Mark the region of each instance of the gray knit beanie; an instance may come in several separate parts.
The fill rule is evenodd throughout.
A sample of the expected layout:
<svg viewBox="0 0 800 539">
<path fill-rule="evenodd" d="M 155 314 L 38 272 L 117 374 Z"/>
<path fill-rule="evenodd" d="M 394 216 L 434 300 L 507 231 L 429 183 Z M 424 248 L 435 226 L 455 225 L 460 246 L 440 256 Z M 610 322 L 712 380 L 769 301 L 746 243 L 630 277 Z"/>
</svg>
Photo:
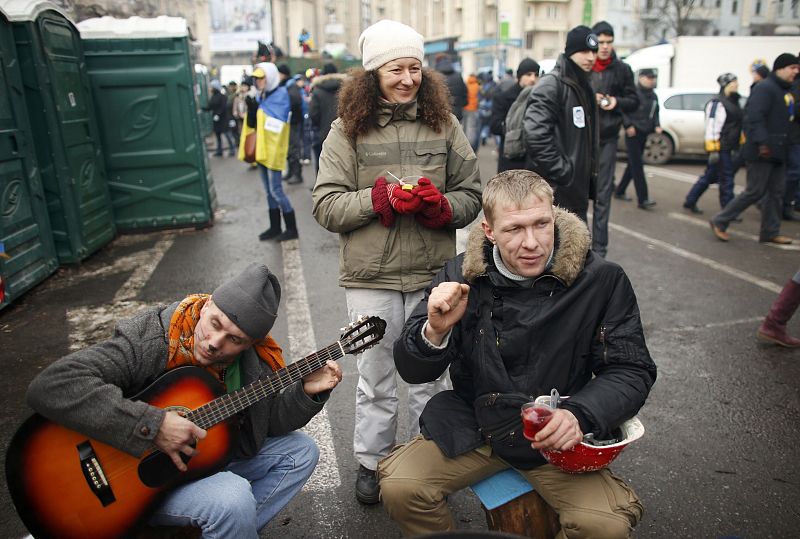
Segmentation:
<svg viewBox="0 0 800 539">
<path fill-rule="evenodd" d="M 246 268 L 242 273 L 220 285 L 212 294 L 212 299 L 217 307 L 240 329 L 252 339 L 259 339 L 265 337 L 271 329 L 275 321 L 280 300 L 281 290 L 280 285 L 275 275 L 271 273 L 265 265 L 253 263 Z"/>
</svg>

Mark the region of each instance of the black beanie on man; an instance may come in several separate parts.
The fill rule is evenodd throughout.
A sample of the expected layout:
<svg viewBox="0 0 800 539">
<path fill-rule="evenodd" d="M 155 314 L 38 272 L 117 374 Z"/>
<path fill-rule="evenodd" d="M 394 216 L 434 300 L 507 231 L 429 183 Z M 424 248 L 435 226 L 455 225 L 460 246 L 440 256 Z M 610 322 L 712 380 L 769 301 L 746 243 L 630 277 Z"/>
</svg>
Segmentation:
<svg viewBox="0 0 800 539">
<path fill-rule="evenodd" d="M 516 72 L 516 76 L 518 80 L 523 76 L 529 73 L 534 73 L 538 76 L 541 69 L 539 64 L 535 60 L 525 57 L 519 64 Z"/>
<path fill-rule="evenodd" d="M 568 57 L 575 53 L 588 50 L 597 51 L 598 47 L 598 42 L 596 34 L 592 32 L 592 30 L 586 26 L 580 25 L 570 30 L 567 36 L 566 45 L 564 53 Z"/>
<path fill-rule="evenodd" d="M 798 57 L 792 54 L 788 53 L 783 53 L 776 58 L 774 62 L 772 72 L 776 71 L 783 68 L 791 65 L 798 64 Z"/>
<path fill-rule="evenodd" d="M 211 298 L 214 303 L 235 325 L 252 339 L 259 339 L 265 337 L 271 329 L 276 319 L 281 295 L 281 287 L 276 277 L 262 264 L 254 263 L 245 268 L 243 272 L 222 284 L 213 291 Z"/>
<path fill-rule="evenodd" d="M 598 36 L 602 34 L 608 35 L 612 37 L 614 36 L 614 31 L 612 26 L 608 22 L 604 21 L 600 21 L 593 26 L 591 30 Z"/>
</svg>

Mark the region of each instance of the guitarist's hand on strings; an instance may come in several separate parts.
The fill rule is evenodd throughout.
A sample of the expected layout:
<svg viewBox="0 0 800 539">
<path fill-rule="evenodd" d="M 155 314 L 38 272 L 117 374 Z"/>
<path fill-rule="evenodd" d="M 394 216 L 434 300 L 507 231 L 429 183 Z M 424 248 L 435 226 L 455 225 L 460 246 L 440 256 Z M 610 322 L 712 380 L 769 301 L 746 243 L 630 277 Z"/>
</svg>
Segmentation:
<svg viewBox="0 0 800 539">
<path fill-rule="evenodd" d="M 180 471 L 184 472 L 188 469 L 180 457 L 180 452 L 188 456 L 192 456 L 197 452 L 192 446 L 195 441 L 206 437 L 206 431 L 175 412 L 168 410 L 154 440 L 155 445 L 165 454 L 169 456 L 174 464 Z"/>
<path fill-rule="evenodd" d="M 306 394 L 313 395 L 333 389 L 342 379 L 342 373 L 340 365 L 336 361 L 328 360 L 324 367 L 313 372 L 302 378 L 303 382 L 303 388 Z"/>
</svg>

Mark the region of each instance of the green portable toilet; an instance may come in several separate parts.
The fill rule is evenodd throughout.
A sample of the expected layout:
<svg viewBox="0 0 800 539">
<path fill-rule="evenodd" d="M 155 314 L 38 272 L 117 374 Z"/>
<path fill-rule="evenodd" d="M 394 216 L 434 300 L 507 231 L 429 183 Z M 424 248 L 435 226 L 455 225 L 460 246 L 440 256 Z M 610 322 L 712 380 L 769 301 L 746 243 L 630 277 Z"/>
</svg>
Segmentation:
<svg viewBox="0 0 800 539">
<path fill-rule="evenodd" d="M 198 113 L 200 118 L 201 134 L 204 138 L 211 135 L 213 127 L 212 111 L 204 109 L 208 106 L 209 98 L 209 85 L 210 81 L 207 67 L 202 64 L 195 64 L 195 84 L 198 109 Z"/>
<path fill-rule="evenodd" d="M 0 241 L 3 245 L 3 253 L 0 257 L 0 277 L 3 281 L 4 299 L 0 300 L 0 309 L 4 308 L 23 293 L 53 273 L 58 267 L 41 181 L 36 163 L 31 132 L 24 99 L 24 91 L 11 24 L 0 6 Z"/>
<path fill-rule="evenodd" d="M 25 91 L 25 100 L 32 130 L 36 157 L 47 203 L 50 225 L 57 254 L 61 263 L 75 263 L 85 258 L 111 240 L 115 233 L 110 197 L 99 142 L 99 136 L 78 31 L 59 7 L 49 2 L 36 0 L 4 0 L 4 8 L 11 22 Z"/>
<path fill-rule="evenodd" d="M 122 19 L 106 17 L 85 20 L 78 25 L 84 45 L 87 68 L 98 113 L 116 225 L 120 230 L 203 225 L 212 222 L 216 198 L 198 114 L 194 64 L 186 21 L 182 18 L 163 16 L 149 19 L 137 17 Z"/>
</svg>

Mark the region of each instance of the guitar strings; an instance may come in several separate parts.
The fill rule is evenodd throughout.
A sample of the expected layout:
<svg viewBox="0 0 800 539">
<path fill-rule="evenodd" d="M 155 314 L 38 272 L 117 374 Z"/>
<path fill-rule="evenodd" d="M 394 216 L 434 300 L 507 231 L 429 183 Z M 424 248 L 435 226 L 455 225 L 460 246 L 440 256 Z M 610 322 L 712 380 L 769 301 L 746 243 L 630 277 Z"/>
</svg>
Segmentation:
<svg viewBox="0 0 800 539">
<path fill-rule="evenodd" d="M 186 417 L 202 428 L 207 429 L 264 398 L 283 389 L 294 382 L 324 366 L 328 360 L 338 360 L 344 356 L 343 347 L 370 335 L 362 334 L 354 337 L 345 337 L 315 353 L 286 367 L 252 383 L 248 386 L 232 393 L 224 395 L 205 404 L 188 413 Z M 99 466 L 115 467 L 114 472 L 105 472 L 106 479 L 110 485 L 112 479 L 120 477 L 139 465 L 140 460 L 125 453 L 121 452 L 103 458 Z M 115 465 L 131 458 L 136 459 L 117 467 Z M 153 444 L 148 451 L 159 450 Z M 277 388 L 272 382 L 277 382 Z"/>
</svg>

